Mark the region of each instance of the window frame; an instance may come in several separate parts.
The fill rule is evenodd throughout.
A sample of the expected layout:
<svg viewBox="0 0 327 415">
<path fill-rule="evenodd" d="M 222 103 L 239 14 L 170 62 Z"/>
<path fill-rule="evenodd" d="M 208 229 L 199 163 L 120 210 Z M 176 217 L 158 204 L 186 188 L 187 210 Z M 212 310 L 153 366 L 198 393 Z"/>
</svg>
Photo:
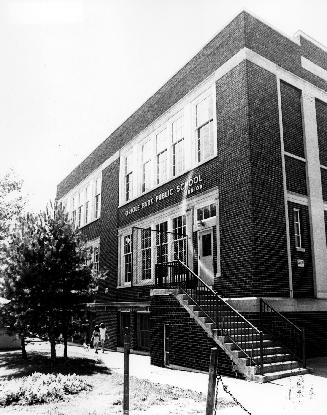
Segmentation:
<svg viewBox="0 0 327 415">
<path fill-rule="evenodd" d="M 122 243 L 123 241 L 123 251 L 122 249 L 123 255 L 123 270 L 122 281 L 122 285 L 130 285 L 132 281 L 133 275 L 133 254 L 132 237 L 132 233 L 123 236 Z M 127 265 L 130 265 L 130 279 L 126 281 L 126 271 L 127 257 L 130 261 L 131 262 Z M 126 243 L 125 245 L 126 238 L 130 238 L 130 244 L 129 242 L 130 251 L 126 252 Z"/>
<path fill-rule="evenodd" d="M 169 150 L 169 135 L 168 124 L 166 124 L 162 127 L 155 133 L 154 138 L 155 136 L 156 160 L 156 185 L 161 185 L 167 181 L 168 180 L 170 176 L 169 171 L 169 158 L 168 154 Z M 162 135 L 165 131 L 165 140 L 166 140 L 164 149 L 158 146 L 158 137 Z M 165 173 L 165 175 L 161 177 L 160 173 L 162 173 L 161 169 L 160 168 L 161 164 L 160 161 L 162 157 L 164 157 L 165 155 L 165 158 L 163 159 L 165 167 L 163 170 Z"/>
<path fill-rule="evenodd" d="M 302 225 L 302 220 L 301 209 L 297 207 L 293 207 L 293 221 L 294 241 L 295 250 L 303 252 L 306 250 L 303 246 Z"/>
<path fill-rule="evenodd" d="M 141 272 L 140 277 L 141 275 L 141 281 L 150 281 L 152 278 L 152 255 L 153 251 L 152 242 L 152 229 L 150 225 L 149 227 L 141 229 Z M 148 264 L 149 262 L 150 266 L 148 267 L 144 267 Z M 147 232 L 147 236 L 144 237 L 144 236 Z M 148 245 L 148 244 L 150 240 L 150 245 Z"/>
<path fill-rule="evenodd" d="M 128 202 L 133 199 L 134 195 L 134 173 L 135 167 L 132 161 L 129 163 L 128 162 L 129 157 L 133 158 L 132 157 L 132 151 L 130 151 L 125 155 L 124 160 L 124 198 L 126 202 Z M 130 164 L 130 168 L 128 169 L 128 164 Z"/>
<path fill-rule="evenodd" d="M 173 241 L 173 259 L 176 260 L 178 259 L 185 263 L 187 263 L 188 249 L 187 242 L 188 238 L 187 233 L 187 229 L 186 214 L 180 214 L 180 215 L 172 217 L 171 219 L 172 223 Z M 175 232 L 175 229 L 174 224 L 180 217 L 182 220 L 182 226 L 177 226 L 177 229 L 183 229 L 183 233 Z M 180 252 L 182 252 L 182 260 L 180 257 Z M 177 256 L 176 253 L 176 246 L 177 248 Z M 182 250 L 181 251 L 180 246 L 182 246 Z"/>
<path fill-rule="evenodd" d="M 142 173 L 141 180 L 141 194 L 137 196 L 139 196 L 144 193 L 146 193 L 153 188 L 153 156 L 154 158 L 153 149 L 153 139 L 152 135 L 149 135 L 141 144 L 141 175 Z M 150 150 L 150 156 L 144 160 L 144 147 L 149 144 Z M 146 178 L 146 171 L 145 167 L 148 166 L 150 174 L 149 175 L 149 180 L 150 181 L 146 182 L 145 178 Z M 147 183 L 148 183 L 148 187 L 146 187 L 146 183 Z"/>
<path fill-rule="evenodd" d="M 181 175 L 185 172 L 186 168 L 185 163 L 185 138 L 185 117 L 183 112 L 177 114 L 171 121 L 170 125 L 171 131 L 171 151 L 172 155 L 171 166 L 172 176 L 173 178 L 177 177 Z M 177 171 L 176 167 L 179 163 L 176 163 L 176 154 L 178 154 L 176 150 L 177 146 L 182 144 L 182 169 Z M 182 126 L 182 136 L 174 140 L 174 125 L 177 121 L 181 120 Z"/>
<path fill-rule="evenodd" d="M 215 101 L 212 92 L 212 88 L 199 96 L 193 103 L 193 123 L 194 129 L 193 140 L 193 144 L 195 148 L 195 160 L 196 164 L 201 164 L 207 161 L 216 156 L 217 152 L 217 148 L 215 136 L 215 115 L 214 105 Z M 202 157 L 201 148 L 200 131 L 208 125 L 208 130 L 209 140 L 212 141 L 212 154 L 208 154 L 206 157 Z M 212 106 L 208 111 L 209 114 L 208 119 L 198 125 L 197 118 L 197 108 L 199 104 L 208 99 Z"/>
<path fill-rule="evenodd" d="M 168 230 L 168 219 L 163 221 L 155 224 L 155 234 L 156 238 L 155 242 L 156 258 L 156 264 L 159 263 L 159 257 L 160 255 L 162 260 L 164 256 L 166 260 L 161 262 L 169 262 L 169 251 Z M 162 247 L 164 252 L 160 252 L 160 247 Z M 163 235 L 166 234 L 165 238 Z M 166 228 L 164 229 L 161 228 Z"/>
</svg>

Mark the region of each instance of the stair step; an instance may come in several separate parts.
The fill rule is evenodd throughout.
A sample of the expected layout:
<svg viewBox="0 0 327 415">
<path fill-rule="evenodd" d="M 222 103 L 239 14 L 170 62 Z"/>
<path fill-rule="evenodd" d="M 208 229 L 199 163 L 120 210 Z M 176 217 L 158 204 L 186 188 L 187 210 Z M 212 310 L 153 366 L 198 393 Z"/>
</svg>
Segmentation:
<svg viewBox="0 0 327 415">
<path fill-rule="evenodd" d="M 230 350 L 229 355 L 234 355 L 233 359 L 239 359 L 240 370 L 245 371 L 250 369 L 243 367 L 251 365 L 251 355 L 256 365 L 255 370 L 254 380 L 262 382 L 268 382 L 279 378 L 307 373 L 308 370 L 299 367 L 299 362 L 293 360 L 290 354 L 280 346 L 275 346 L 269 335 L 263 332 L 263 375 L 259 375 L 260 367 L 260 345 L 261 345 L 259 333 L 240 315 L 230 310 L 226 309 L 224 305 L 218 307 L 217 298 L 213 293 L 206 292 L 201 295 L 196 297 L 196 304 L 188 295 L 184 294 L 178 298 L 182 299 L 184 307 L 189 310 L 195 319 L 207 332 L 211 332 L 218 343 L 223 341 L 226 347 Z M 238 345 L 242 347 L 243 351 L 238 349 Z M 221 333 L 229 333 L 225 336 Z M 213 322 L 217 320 L 217 325 Z M 225 325 L 229 329 L 224 329 Z"/>
<path fill-rule="evenodd" d="M 254 340 L 256 341 L 249 341 L 241 342 L 243 343 L 238 345 L 244 349 L 251 351 L 252 350 L 256 350 L 256 349 L 260 350 L 260 341 L 258 340 Z M 272 346 L 273 344 L 272 340 L 266 339 L 264 339 L 263 342 L 263 346 L 264 348 Z M 232 350 L 237 347 L 232 343 L 227 342 L 225 345 L 231 345 L 232 348 L 230 349 Z"/>
<path fill-rule="evenodd" d="M 245 356 L 244 352 L 245 352 L 250 356 L 253 356 L 254 358 L 260 356 L 260 348 L 255 348 L 253 349 L 244 349 L 244 351 L 234 349 L 233 352 L 237 357 L 245 357 Z M 283 353 L 283 351 L 282 347 L 276 346 L 268 346 L 270 347 L 266 347 L 264 351 L 266 355 L 281 354 Z"/>
<path fill-rule="evenodd" d="M 247 342 L 251 343 L 252 342 L 251 335 L 249 334 L 243 333 L 241 334 L 235 335 L 225 336 L 225 341 L 228 342 L 229 338 L 235 341 L 236 342 L 243 342 L 241 343 Z M 271 336 L 270 336 L 267 334 L 263 334 L 263 340 L 271 340 Z"/>
<path fill-rule="evenodd" d="M 292 360 L 290 361 L 282 362 L 264 363 L 263 366 L 263 370 L 264 374 L 269 373 L 295 369 L 299 368 L 299 363 L 296 361 Z"/>
<path fill-rule="evenodd" d="M 264 363 L 268 363 L 281 362 L 288 361 L 291 359 L 291 355 L 290 354 L 276 353 L 278 354 L 265 355 L 263 359 L 264 361 Z M 240 360 L 244 362 L 247 365 L 251 364 L 250 363 L 250 359 L 246 357 L 240 357 Z M 256 356 L 252 359 L 257 363 L 260 363 L 260 356 Z"/>
<path fill-rule="evenodd" d="M 308 369 L 302 368 L 296 368 L 298 369 L 285 370 L 277 372 L 267 373 L 262 376 L 260 375 L 256 375 L 254 379 L 255 380 L 261 382 L 270 382 L 274 380 L 284 378 L 284 377 L 295 376 L 301 375 L 309 373 Z"/>
</svg>

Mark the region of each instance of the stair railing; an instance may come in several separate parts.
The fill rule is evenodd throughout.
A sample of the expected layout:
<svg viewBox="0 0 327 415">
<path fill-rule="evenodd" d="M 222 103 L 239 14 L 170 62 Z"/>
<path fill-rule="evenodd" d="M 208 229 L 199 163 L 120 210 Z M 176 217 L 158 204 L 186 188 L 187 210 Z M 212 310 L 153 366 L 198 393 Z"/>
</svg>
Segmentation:
<svg viewBox="0 0 327 415">
<path fill-rule="evenodd" d="M 283 315 L 276 310 L 264 300 L 260 297 L 260 328 L 268 332 L 295 358 L 302 363 L 304 369 L 306 366 L 305 330 L 297 326 Z"/>
<path fill-rule="evenodd" d="M 178 288 L 201 310 L 210 322 L 212 322 L 218 335 L 226 337 L 232 342 L 235 348 L 242 352 L 245 357 L 249 359 L 250 365 L 258 367 L 261 375 L 263 374 L 263 365 L 265 352 L 264 347 L 263 332 L 256 327 L 222 298 L 197 275 L 181 261 L 177 260 L 170 262 L 156 264 L 155 281 L 156 288 Z"/>
</svg>

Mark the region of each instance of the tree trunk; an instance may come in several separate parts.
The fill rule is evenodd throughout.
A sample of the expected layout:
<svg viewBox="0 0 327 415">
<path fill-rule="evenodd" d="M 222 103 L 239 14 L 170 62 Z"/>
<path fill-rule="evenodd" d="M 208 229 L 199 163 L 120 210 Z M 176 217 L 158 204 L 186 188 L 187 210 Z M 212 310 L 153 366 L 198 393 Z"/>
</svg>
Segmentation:
<svg viewBox="0 0 327 415">
<path fill-rule="evenodd" d="M 51 337 L 50 339 L 51 353 L 51 370 L 53 371 L 55 369 L 56 357 L 56 341 L 55 337 Z"/>
<path fill-rule="evenodd" d="M 65 332 L 63 336 L 64 338 L 64 359 L 66 360 L 68 358 L 67 347 L 67 332 Z"/>
<path fill-rule="evenodd" d="M 25 336 L 22 335 L 20 339 L 21 339 L 21 345 L 22 355 L 22 359 L 26 360 L 27 358 L 26 346 L 25 341 Z"/>
</svg>

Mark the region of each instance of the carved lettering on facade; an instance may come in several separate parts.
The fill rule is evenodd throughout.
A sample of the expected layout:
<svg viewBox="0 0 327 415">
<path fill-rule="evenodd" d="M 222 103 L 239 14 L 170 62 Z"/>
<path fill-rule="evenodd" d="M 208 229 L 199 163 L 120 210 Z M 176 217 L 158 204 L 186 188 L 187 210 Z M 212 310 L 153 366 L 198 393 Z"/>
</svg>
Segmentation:
<svg viewBox="0 0 327 415">
<path fill-rule="evenodd" d="M 187 180 L 184 182 L 182 182 L 174 187 L 166 190 L 144 201 L 125 210 L 125 216 L 128 216 L 132 214 L 159 202 L 170 197 L 171 196 L 176 193 L 185 192 L 187 196 L 203 189 L 203 183 L 201 174 L 199 174 Z"/>
</svg>

